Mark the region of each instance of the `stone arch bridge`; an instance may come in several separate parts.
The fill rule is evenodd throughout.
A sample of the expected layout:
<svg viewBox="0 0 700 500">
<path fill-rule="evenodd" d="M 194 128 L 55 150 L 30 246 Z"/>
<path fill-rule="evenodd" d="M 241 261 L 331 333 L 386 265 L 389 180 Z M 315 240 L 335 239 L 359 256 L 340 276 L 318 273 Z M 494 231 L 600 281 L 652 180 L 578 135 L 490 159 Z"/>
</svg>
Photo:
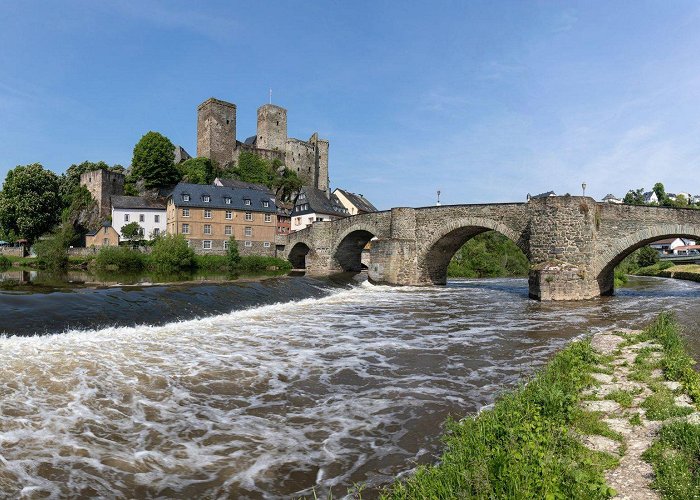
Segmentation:
<svg viewBox="0 0 700 500">
<path fill-rule="evenodd" d="M 455 252 L 469 239 L 485 231 L 494 230 L 506 236 L 520 248 L 530 261 L 529 296 L 541 300 L 581 300 L 614 293 L 614 267 L 635 250 L 651 242 L 668 237 L 687 237 L 700 240 L 700 210 L 621 205 L 599 203 L 589 197 L 558 196 L 534 199 L 526 203 L 458 205 L 418 208 L 394 208 L 388 211 L 360 215 L 329 222 L 318 222 L 301 231 L 290 234 L 284 255 L 298 268 L 306 268 L 309 273 L 326 274 L 343 271 L 359 271 L 362 248 L 373 238 L 370 253 L 369 279 L 374 283 L 394 285 L 422 285 L 445 284 L 448 264 Z"/>
</svg>

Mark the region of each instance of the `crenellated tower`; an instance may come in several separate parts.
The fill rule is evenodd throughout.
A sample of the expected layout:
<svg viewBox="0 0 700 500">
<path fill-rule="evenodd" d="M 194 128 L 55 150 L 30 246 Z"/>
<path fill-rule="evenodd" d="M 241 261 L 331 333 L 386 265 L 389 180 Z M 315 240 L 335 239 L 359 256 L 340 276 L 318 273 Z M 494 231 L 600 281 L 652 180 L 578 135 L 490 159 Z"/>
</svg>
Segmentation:
<svg viewBox="0 0 700 500">
<path fill-rule="evenodd" d="M 236 104 L 211 98 L 199 105 L 198 110 L 197 133 L 197 156 L 209 158 L 222 168 L 235 159 L 236 141 Z"/>
</svg>

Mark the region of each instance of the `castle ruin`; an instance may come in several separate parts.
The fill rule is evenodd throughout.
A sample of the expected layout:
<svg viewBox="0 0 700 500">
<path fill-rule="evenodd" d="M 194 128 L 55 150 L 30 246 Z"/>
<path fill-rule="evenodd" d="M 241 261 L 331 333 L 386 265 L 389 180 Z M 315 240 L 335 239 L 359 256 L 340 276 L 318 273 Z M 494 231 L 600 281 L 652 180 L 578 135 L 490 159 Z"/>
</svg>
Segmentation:
<svg viewBox="0 0 700 500">
<path fill-rule="evenodd" d="M 328 164 L 329 140 L 318 138 L 318 133 L 314 133 L 307 141 L 288 137 L 287 128 L 287 109 L 271 104 L 266 104 L 257 109 L 257 134 L 242 142 L 237 140 L 236 131 L 236 105 L 211 97 L 198 106 L 197 135 L 197 156 L 209 158 L 221 168 L 237 163 L 241 152 L 248 151 L 269 160 L 279 159 L 287 168 L 295 171 L 305 185 L 315 187 L 329 195 L 329 179 Z"/>
</svg>

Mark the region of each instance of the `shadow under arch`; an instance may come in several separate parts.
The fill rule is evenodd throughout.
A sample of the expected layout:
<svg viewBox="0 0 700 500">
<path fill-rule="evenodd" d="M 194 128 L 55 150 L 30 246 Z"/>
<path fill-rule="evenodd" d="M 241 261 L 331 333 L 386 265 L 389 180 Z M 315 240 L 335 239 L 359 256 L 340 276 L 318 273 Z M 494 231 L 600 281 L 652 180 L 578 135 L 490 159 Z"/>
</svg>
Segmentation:
<svg viewBox="0 0 700 500">
<path fill-rule="evenodd" d="M 679 226 L 679 231 L 670 231 L 664 228 L 655 230 L 651 229 L 639 231 L 621 239 L 616 245 L 612 246 L 606 251 L 597 256 L 597 270 L 596 277 L 601 295 L 612 295 L 614 292 L 614 270 L 624 259 L 635 251 L 642 247 L 657 241 L 669 238 L 685 238 L 700 241 L 700 227 L 696 228 L 687 228 Z"/>
<path fill-rule="evenodd" d="M 334 261 L 343 271 L 352 272 L 360 272 L 363 268 L 362 261 L 362 253 L 367 244 L 375 237 L 375 232 L 370 228 L 360 227 L 349 230 L 340 240 L 334 251 L 333 256 Z"/>
<path fill-rule="evenodd" d="M 434 284 L 443 286 L 447 281 L 447 269 L 452 258 L 455 254 L 467 241 L 480 234 L 490 231 L 494 231 L 506 237 L 520 249 L 528 260 L 530 259 L 529 251 L 526 238 L 502 224 L 488 219 L 468 218 L 470 219 L 458 219 L 447 224 L 423 245 L 418 257 L 419 272 Z"/>
<path fill-rule="evenodd" d="M 288 258 L 294 269 L 306 269 L 306 257 L 310 251 L 310 249 L 308 245 L 302 242 L 297 242 L 292 248 L 289 253 Z"/>
</svg>

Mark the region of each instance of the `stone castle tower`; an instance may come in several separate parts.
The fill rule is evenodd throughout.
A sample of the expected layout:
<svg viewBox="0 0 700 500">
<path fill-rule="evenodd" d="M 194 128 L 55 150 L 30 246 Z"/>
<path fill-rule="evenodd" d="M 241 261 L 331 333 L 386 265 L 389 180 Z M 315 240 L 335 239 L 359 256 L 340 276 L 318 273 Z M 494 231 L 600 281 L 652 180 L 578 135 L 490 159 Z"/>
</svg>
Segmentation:
<svg viewBox="0 0 700 500">
<path fill-rule="evenodd" d="M 125 175 L 117 172 L 114 172 L 103 169 L 83 173 L 80 177 L 80 185 L 85 186 L 96 201 L 99 208 L 99 217 L 105 217 L 111 215 L 111 204 L 110 197 L 113 195 L 123 195 L 124 191 Z"/>
<path fill-rule="evenodd" d="M 315 187 L 330 195 L 328 162 L 329 148 L 329 141 L 318 137 L 315 132 L 308 141 L 287 137 L 287 109 L 267 103 L 257 110 L 257 134 L 241 142 L 236 139 L 236 105 L 211 97 L 198 106 L 197 135 L 197 156 L 208 157 L 221 168 L 236 163 L 242 151 L 249 151 L 269 160 L 278 159 L 287 167 L 295 171 L 306 185 Z"/>
</svg>

